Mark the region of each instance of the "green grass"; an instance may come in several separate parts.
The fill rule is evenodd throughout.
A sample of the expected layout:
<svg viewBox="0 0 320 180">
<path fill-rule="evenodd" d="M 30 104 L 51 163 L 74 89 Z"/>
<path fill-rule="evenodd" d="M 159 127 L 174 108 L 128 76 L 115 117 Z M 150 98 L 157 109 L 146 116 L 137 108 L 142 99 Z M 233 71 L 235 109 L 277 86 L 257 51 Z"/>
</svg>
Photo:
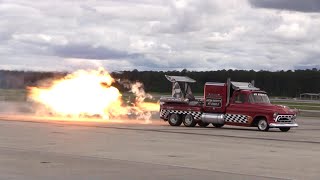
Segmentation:
<svg viewBox="0 0 320 180">
<path fill-rule="evenodd" d="M 320 105 L 319 107 L 315 107 L 303 106 L 287 106 L 289 107 L 294 109 L 294 108 L 302 110 L 315 110 L 320 111 Z"/>
<path fill-rule="evenodd" d="M 3 101 L 25 101 L 26 99 L 26 90 L 22 89 L 0 89 L 0 100 Z"/>
<path fill-rule="evenodd" d="M 283 104 L 292 105 L 299 106 L 297 105 L 306 106 L 320 106 L 320 101 L 318 102 L 312 102 L 314 101 L 310 102 L 295 102 L 287 101 L 289 102 L 285 101 L 272 101 L 272 100 L 270 101 L 274 104 Z"/>
<path fill-rule="evenodd" d="M 320 111 L 320 103 L 316 102 L 290 102 L 276 101 L 271 102 L 274 104 L 283 105 L 287 106 L 291 108 L 294 108 L 302 110 L 316 110 Z"/>
</svg>

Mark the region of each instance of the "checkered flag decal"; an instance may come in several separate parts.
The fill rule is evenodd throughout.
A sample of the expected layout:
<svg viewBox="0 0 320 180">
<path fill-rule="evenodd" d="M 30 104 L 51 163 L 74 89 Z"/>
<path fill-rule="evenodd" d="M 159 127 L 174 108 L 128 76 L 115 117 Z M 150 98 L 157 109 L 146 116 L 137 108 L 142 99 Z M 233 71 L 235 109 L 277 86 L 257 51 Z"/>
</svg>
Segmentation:
<svg viewBox="0 0 320 180">
<path fill-rule="evenodd" d="M 179 114 L 183 115 L 190 114 L 194 117 L 195 120 L 201 120 L 201 118 L 202 112 L 194 111 L 186 111 L 174 110 L 170 110 L 162 109 L 160 112 L 160 118 L 168 119 L 169 114 L 176 113 L 174 114 Z M 224 119 L 226 122 L 243 123 L 248 123 L 248 116 L 244 115 L 232 114 L 226 114 L 224 115 Z"/>
<path fill-rule="evenodd" d="M 161 109 L 160 114 L 160 118 L 167 118 L 170 112 L 169 110 L 165 110 Z"/>
<path fill-rule="evenodd" d="M 168 118 L 168 115 L 173 113 L 177 114 L 181 114 L 185 115 L 188 114 L 192 115 L 195 120 L 201 120 L 201 118 L 202 112 L 194 111 L 186 111 L 174 110 L 170 110 L 162 109 L 160 112 L 160 118 Z"/>
<path fill-rule="evenodd" d="M 248 123 L 248 116 L 244 115 L 232 114 L 225 114 L 224 119 L 226 122 L 230 122 L 241 123 Z"/>
</svg>

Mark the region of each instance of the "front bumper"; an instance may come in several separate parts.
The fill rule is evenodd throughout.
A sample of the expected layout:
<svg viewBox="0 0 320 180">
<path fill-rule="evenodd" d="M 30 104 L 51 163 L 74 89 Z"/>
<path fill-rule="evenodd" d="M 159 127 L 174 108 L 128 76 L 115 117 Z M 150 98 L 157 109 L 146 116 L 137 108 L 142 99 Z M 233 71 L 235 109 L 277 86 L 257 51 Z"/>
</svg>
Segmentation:
<svg viewBox="0 0 320 180">
<path fill-rule="evenodd" d="M 270 123 L 269 126 L 270 128 L 274 128 L 289 127 L 298 127 L 298 124 L 296 123 Z"/>
</svg>

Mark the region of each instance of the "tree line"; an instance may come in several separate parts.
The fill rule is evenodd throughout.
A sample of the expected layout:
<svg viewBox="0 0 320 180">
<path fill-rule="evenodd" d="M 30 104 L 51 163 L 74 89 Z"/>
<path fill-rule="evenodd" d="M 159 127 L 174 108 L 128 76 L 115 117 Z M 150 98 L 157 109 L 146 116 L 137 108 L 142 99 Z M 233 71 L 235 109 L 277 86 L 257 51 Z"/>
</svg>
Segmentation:
<svg viewBox="0 0 320 180">
<path fill-rule="evenodd" d="M 246 82 L 255 81 L 255 86 L 263 90 L 267 91 L 270 96 L 299 97 L 300 94 L 305 92 L 312 93 L 320 93 L 320 70 L 314 69 L 287 71 L 278 71 L 274 72 L 266 71 L 229 70 L 207 71 L 189 71 L 185 69 L 181 71 L 140 71 L 136 70 L 116 72 L 111 73 L 113 78 L 123 80 L 128 80 L 132 82 L 138 81 L 143 83 L 146 91 L 148 92 L 171 93 L 171 83 L 166 79 L 164 75 L 173 75 L 188 76 L 196 80 L 197 82 L 191 85 L 192 89 L 194 93 L 202 93 L 204 84 L 207 82 L 226 82 L 227 78 L 231 78 L 232 81 Z M 0 88 L 24 88 L 28 86 L 36 85 L 38 81 L 50 78 L 60 78 L 66 75 L 66 72 L 40 72 L 18 71 L 10 71 L 0 70 Z M 121 91 L 124 88 L 119 84 L 115 84 Z"/>
</svg>

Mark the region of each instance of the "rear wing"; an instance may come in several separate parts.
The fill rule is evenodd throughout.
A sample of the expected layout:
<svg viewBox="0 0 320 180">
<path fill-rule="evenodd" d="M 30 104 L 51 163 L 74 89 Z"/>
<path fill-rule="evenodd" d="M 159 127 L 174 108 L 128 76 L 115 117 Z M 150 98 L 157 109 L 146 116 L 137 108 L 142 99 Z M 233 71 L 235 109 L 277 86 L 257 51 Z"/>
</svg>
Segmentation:
<svg viewBox="0 0 320 180">
<path fill-rule="evenodd" d="M 165 75 L 166 78 L 171 82 L 172 82 L 172 98 L 176 98 L 184 100 L 185 99 L 193 100 L 195 99 L 193 95 L 189 84 L 187 83 L 194 83 L 197 81 L 193 79 L 186 76 L 173 76 Z"/>
<path fill-rule="evenodd" d="M 183 82 L 194 83 L 197 81 L 186 76 L 173 76 L 165 75 L 166 78 L 171 82 Z"/>
</svg>

